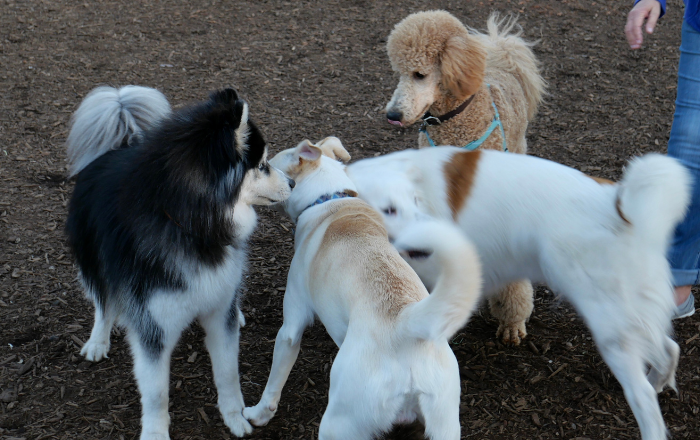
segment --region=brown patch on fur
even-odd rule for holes
[[[304,160],[303,158],[299,158],[298,163],[289,167],[286,172],[289,176],[295,179],[303,173],[312,171],[320,166],[320,160],[312,161]]]
[[[321,247],[340,239],[351,238],[355,238],[361,236],[368,236],[388,239],[388,234],[384,226],[382,217],[373,209],[363,202],[361,203],[355,203],[350,206],[343,206],[338,211],[331,215],[331,222],[326,231]]]
[[[612,181],[608,179],[593,176],[585,175],[600,184],[603,185],[615,185],[615,182]]]
[[[450,161],[445,163],[444,170],[444,175],[447,187],[447,201],[452,213],[453,219],[456,219],[458,214],[463,207],[470,193],[474,178],[477,170],[481,152],[477,150],[472,152],[466,151],[457,153],[453,155]]]
[[[616,198],[616,210],[621,219],[628,225],[632,225],[630,221],[626,218],[621,208],[621,200],[619,196],[619,194]]]
[[[329,260],[343,254],[343,268],[358,278],[366,286],[364,293],[374,294],[369,300],[376,303],[376,309],[386,316],[394,319],[407,304],[421,300],[425,296],[420,281],[417,277],[406,276],[413,273],[409,266],[401,258],[388,241],[388,236],[381,215],[364,202],[358,199],[336,204],[339,208],[328,217],[331,222],[327,228],[312,265],[311,277],[328,276],[317,269],[326,267]]]

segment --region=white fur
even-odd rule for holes
[[[284,300],[284,323],[277,335],[270,376],[258,406],[245,409],[243,415],[255,425],[265,425],[274,415],[278,407],[283,387],[298,354],[303,331],[317,315],[340,349],[332,365],[328,406],[319,425],[319,439],[369,439],[399,423],[421,419],[426,427],[426,435],[432,439],[459,439],[459,375],[456,360],[446,339],[465,323],[478,300],[480,280],[478,259],[472,247],[457,229],[443,224],[419,225],[401,235],[402,252],[418,247],[436,254],[432,258],[453,262],[444,272],[445,280],[430,297],[417,277],[386,240],[373,235],[369,241],[353,235],[331,245],[323,241],[327,230],[335,221],[335,212],[360,218],[368,212],[375,216],[362,201],[352,198],[333,200],[308,208],[309,204],[321,196],[343,190],[353,190],[354,186],[345,174],[343,165],[321,154],[321,149],[301,143],[298,148],[280,153],[271,162],[296,179],[297,185],[286,203],[286,209],[292,218],[298,218],[295,236],[295,253],[290,268]],[[368,289],[368,278],[383,283],[388,278],[406,279],[420,298],[410,301],[394,316],[387,316],[384,311],[383,292]],[[369,248],[384,256],[388,266],[396,268],[391,275],[367,263],[363,258]],[[321,163],[318,167],[309,166],[298,169],[297,165],[305,162]],[[324,256],[320,263],[316,258],[323,248]],[[427,230],[434,239],[424,239]],[[352,229],[362,236],[362,228]],[[461,264],[472,263],[466,270]],[[373,274],[358,273],[366,270]]]
[[[71,119],[71,129],[67,141],[67,148],[70,176],[74,176],[98,157],[113,149],[118,148],[127,135],[138,134],[154,125],[171,112],[170,105],[163,94],[152,88],[129,85],[118,89],[106,86],[96,88],[85,97]],[[115,131],[105,131],[103,127],[116,127]]]
[[[525,278],[545,283],[571,301],[585,320],[604,359],[621,384],[638,422],[644,440],[666,439],[666,431],[656,395],[666,385],[675,386],[674,377],[679,351],[677,344],[669,337],[674,306],[669,267],[665,257],[668,240],[675,226],[683,218],[688,203],[690,179],[686,170],[674,160],[660,155],[650,155],[632,161],[619,185],[602,185],[576,170],[538,158],[483,150],[470,192],[455,221],[476,245],[483,265],[485,294],[493,294],[506,283]],[[453,216],[447,202],[443,165],[461,150],[450,146],[406,151],[360,161],[348,167],[348,173],[358,188],[360,196],[383,213],[390,234],[396,235],[416,218],[427,215],[450,220]],[[424,281],[432,282],[438,269],[426,263],[411,264]],[[648,381],[645,377],[646,366],[652,366]],[[397,212],[388,216],[388,206]]]

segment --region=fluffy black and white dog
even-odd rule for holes
[[[220,413],[233,434],[239,436],[252,432],[250,424],[241,416],[244,403],[238,376],[239,327],[243,324],[236,293],[246,265],[246,243],[257,222],[253,205],[267,205],[287,199],[295,183],[267,163],[265,143],[257,127],[248,119],[248,106],[232,88],[213,93],[208,101],[172,112],[165,96],[153,89],[128,85],[120,89],[101,87],[92,91],[76,110],[67,144],[71,174],[78,177],[70,204],[67,231],[87,296],[96,303],[95,323],[90,337],[80,353],[93,362],[107,356],[111,328],[115,322],[125,327],[134,359],[134,370],[142,401],[142,439],[169,439],[168,393],[170,356],[183,330],[196,318],[206,331],[206,345],[211,357]]]

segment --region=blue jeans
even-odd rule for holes
[[[699,284],[700,276],[700,34],[684,21],[682,28],[681,54],[679,63],[677,95],[674,118],[668,145],[668,155],[677,159],[690,170],[694,180],[691,205],[685,219],[677,228],[668,257],[672,270],[674,286],[693,285]]]

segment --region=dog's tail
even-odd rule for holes
[[[531,49],[535,43],[527,42],[520,37],[522,30],[517,23],[517,17],[512,16],[500,17],[498,13],[494,12],[490,16],[487,22],[487,32],[486,39],[489,44],[487,63],[487,68],[510,72],[517,78],[523,90],[527,104],[527,111],[528,121],[533,118],[542,99],[546,85],[545,81],[540,74],[539,63]]]
[[[118,89],[113,87],[103,86],[92,90],[83,100],[71,119],[71,127],[67,142],[67,151],[70,175],[75,175],[97,158],[111,150],[118,148],[133,135],[149,129],[171,111],[169,103],[163,94],[155,89],[137,86],[125,86]]]
[[[666,256],[673,232],[686,213],[690,200],[691,177],[686,168],[673,158],[659,154],[648,154],[629,163],[619,184],[616,202],[618,214],[629,227],[633,235],[632,240],[637,250],[633,256],[644,272],[637,275],[641,281],[630,304],[630,315],[635,331],[631,333],[638,347],[642,347],[645,359],[662,378],[654,385],[658,391],[666,384],[674,386],[673,374],[677,360],[677,346],[666,336],[672,331],[671,320],[675,307],[672,297],[671,275]]]
[[[408,261],[429,258],[436,259],[435,263],[442,270],[434,289],[430,296],[418,302],[407,305],[400,314],[401,334],[414,338],[425,340],[434,340],[447,339],[456,333],[467,321],[475,308],[480,297],[482,282],[480,261],[472,244],[467,240],[459,229],[452,224],[444,221],[431,220],[417,223],[403,231],[394,244],[399,251]]]
[[[617,206],[620,216],[632,225],[637,241],[645,244],[655,251],[665,253],[672,234],[678,223],[684,218],[690,199],[691,178],[686,168],[673,158],[659,154],[649,154],[642,157],[633,159],[626,168],[617,193]]]

